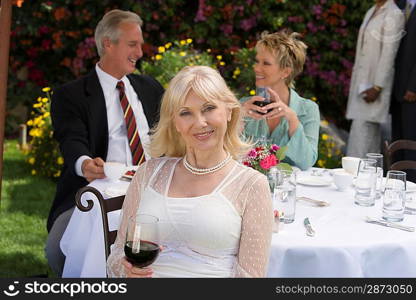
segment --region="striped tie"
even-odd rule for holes
[[[139,165],[145,161],[145,157],[143,149],[137,129],[135,117],[132,109],[129,103],[125,93],[125,87],[123,81],[118,81],[116,87],[119,91],[119,95],[121,106],[123,110],[124,114],[124,118],[127,130],[127,135],[132,155],[132,159],[133,165]]]

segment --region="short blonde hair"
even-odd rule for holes
[[[294,78],[302,72],[306,57],[306,51],[307,47],[305,43],[299,40],[300,34],[295,32],[291,32],[286,30],[273,33],[263,32],[259,40],[257,41],[256,48],[262,47],[272,53],[275,57],[280,68],[290,68],[293,70],[285,80],[286,85],[294,89]]]
[[[191,91],[203,99],[210,102],[214,102],[222,101],[231,111],[231,119],[228,123],[224,139],[224,147],[235,159],[239,159],[242,154],[246,152],[249,145],[245,143],[241,140],[239,135],[242,129],[243,124],[242,119],[241,105],[218,71],[206,66],[187,66],[182,69],[170,82],[164,94],[161,105],[159,122],[152,131],[150,147],[150,153],[152,157],[168,156],[171,157],[181,157],[185,155],[186,149],[185,143],[179,132],[177,132],[174,120],[180,108],[185,104],[186,98]]]
[[[99,22],[95,30],[95,36],[94,36],[96,44],[98,54],[100,57],[104,54],[104,50],[103,43],[104,38],[109,38],[113,43],[117,43],[120,35],[120,32],[118,28],[120,24],[126,22],[139,24],[137,25],[142,26],[143,22],[141,18],[135,13],[128,11],[124,11],[115,9],[106,13],[103,17]]]

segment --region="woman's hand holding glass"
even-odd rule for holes
[[[268,89],[268,93],[269,91],[271,97],[270,98],[271,103],[264,107],[265,110],[272,110],[263,116],[267,119],[272,119],[284,117],[285,118],[289,121],[294,118],[298,119],[297,118],[297,116],[295,112],[287,105],[283,102],[277,93],[273,90],[269,88]]]
[[[245,116],[247,116],[256,120],[264,119],[264,117],[267,113],[267,109],[264,108],[267,106],[262,107],[255,104],[254,103],[254,102],[259,101],[264,101],[264,97],[258,96],[257,95],[252,97],[248,100],[242,104],[242,106],[245,112]]]

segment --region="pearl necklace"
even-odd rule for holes
[[[227,157],[222,161],[218,164],[210,168],[196,168],[191,165],[190,164],[187,160],[185,155],[183,159],[183,164],[186,169],[193,174],[198,175],[204,175],[215,172],[219,170],[225,166],[231,159],[232,158],[230,154],[231,153],[227,153]]]

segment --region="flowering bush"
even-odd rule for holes
[[[201,65],[210,66],[216,69],[216,65],[213,58],[207,51],[203,52],[195,50],[192,46],[193,40],[189,38],[186,39],[167,43],[163,46],[159,46],[157,53],[151,57],[151,61],[143,61],[141,64],[141,73],[149,75],[156,79],[166,88],[168,83],[174,76],[177,73],[185,66]],[[218,55],[217,60],[219,65],[224,63]]]
[[[264,174],[267,174],[271,167],[276,166],[280,169],[284,169],[291,170],[291,166],[289,164],[280,162],[284,159],[287,146],[281,147],[275,144],[267,145],[260,145],[252,149],[248,152],[246,156],[243,160],[243,164],[256,170]]]
[[[46,97],[38,97],[33,107],[31,114],[32,118],[27,121],[27,124],[29,128],[29,134],[31,137],[29,144],[29,149],[25,150],[27,158],[27,162],[32,166],[31,174],[55,178],[60,176],[61,165],[63,165],[64,161],[59,151],[58,143],[53,138],[53,132],[50,114],[51,88],[46,87],[41,90],[46,94]]]
[[[18,103],[29,104],[39,86],[62,84],[83,74],[93,67],[98,58],[92,38],[95,26],[106,11],[116,8],[137,12],[143,18],[144,54],[143,60],[148,60],[157,51],[158,45],[163,45],[168,41],[192,37],[194,41],[194,48],[199,50],[210,49],[214,60],[217,55],[221,55],[223,63],[218,68],[230,86],[242,96],[254,86],[254,76],[250,75],[252,63],[244,63],[237,54],[239,49],[252,49],[259,34],[265,30],[272,32],[284,28],[288,28],[301,33],[308,47],[308,57],[305,67],[305,71],[298,79],[296,87],[300,94],[308,98],[314,95],[319,96],[321,112],[338,124],[345,124],[344,114],[348,87],[354,56],[357,35],[359,26],[367,9],[372,5],[374,1],[348,0],[317,0],[303,1],[269,0],[260,1],[246,0],[200,0],[196,1],[174,0],[157,0],[153,1],[135,0],[91,1],[84,0],[40,1],[19,0],[19,7],[14,6],[11,39],[8,88],[8,123],[11,119],[11,111]]]
[[[315,165],[318,167],[332,169],[341,167],[341,161],[343,154],[341,150],[341,147],[338,141],[336,141],[334,137],[327,133],[321,130],[318,145],[318,159]],[[320,124],[325,123],[328,125],[326,120],[322,120]],[[322,125],[321,128],[322,130]]]

